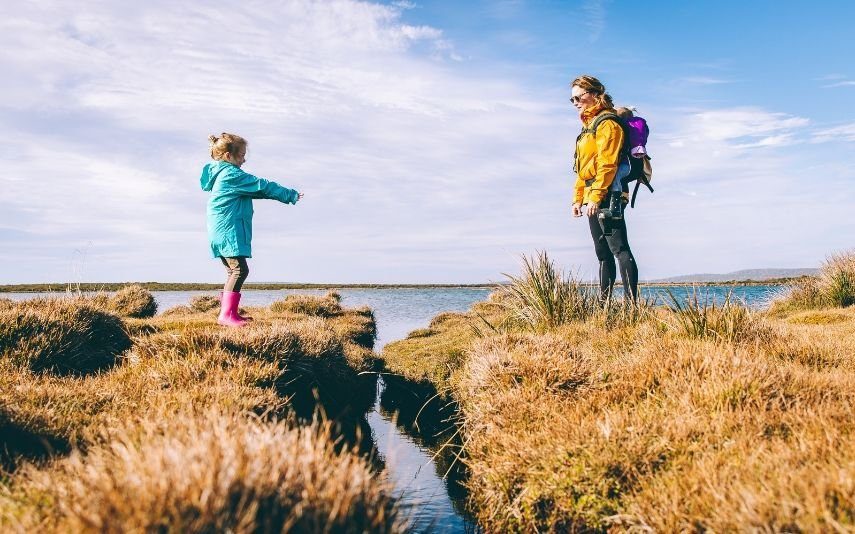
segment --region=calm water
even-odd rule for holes
[[[390,477],[406,505],[411,509],[414,521],[413,530],[417,532],[471,532],[476,529],[471,520],[457,510],[449,496],[446,481],[436,474],[432,451],[420,445],[397,426],[392,418],[379,409],[379,393],[377,405],[367,416],[378,451],[386,461]],[[378,328],[378,338],[375,349],[379,352],[386,343],[405,337],[409,331],[427,326],[431,318],[443,311],[465,311],[475,302],[486,299],[491,290],[474,288],[438,288],[434,289],[340,289],[344,307],[369,306],[374,310]],[[777,286],[711,286],[697,289],[701,299],[721,304],[728,295],[752,307],[762,307],[782,290]],[[247,306],[265,306],[290,294],[324,294],[325,291],[303,290],[277,290],[273,291],[245,290],[241,303]],[[164,291],[154,293],[161,311],[177,305],[186,304],[195,296],[217,294],[213,291]],[[670,287],[643,288],[641,294],[660,303],[668,302],[667,289],[677,298],[682,300],[692,295],[692,288],[676,286]],[[8,293],[0,295],[21,301],[39,295],[31,293]]]

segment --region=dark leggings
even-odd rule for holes
[[[612,236],[605,236],[596,215],[589,217],[589,225],[599,263],[600,296],[603,301],[610,296],[616,277],[616,269],[615,256],[618,260],[625,297],[635,302],[637,298],[638,270],[636,263],[628,242],[625,219],[609,222],[612,229]]]
[[[247,261],[245,257],[219,257],[226,268],[228,277],[224,287],[224,291],[239,292],[249,273]]]

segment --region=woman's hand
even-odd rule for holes
[[[589,202],[587,205],[586,214],[590,217],[596,215],[599,210],[597,205],[598,204]]]
[[[581,203],[574,203],[572,206],[572,213],[573,217],[581,217],[582,213],[581,207]]]
[[[302,193],[298,193],[298,199],[296,200],[299,200],[303,198],[304,194]]]

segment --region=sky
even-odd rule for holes
[[[3,135],[0,153],[0,283],[161,281],[166,282],[217,282],[226,278],[221,263],[210,257],[205,218],[206,193],[199,188],[200,170],[209,160],[208,135],[233,131],[250,141],[244,170],[305,193],[297,206],[256,200],[249,282],[388,283],[479,283],[505,280],[504,273],[519,273],[521,255],[544,250],[562,267],[587,279],[596,275],[596,260],[586,220],[571,218],[573,144],[581,124],[569,101],[571,80],[583,73],[599,77],[618,105],[633,105],[650,124],[654,195],[642,190],[627,218],[629,239],[643,280],[692,273],[723,273],[741,269],[816,267],[831,254],[852,249],[855,232],[855,40],[852,36],[855,2],[696,2],[564,1],[406,1],[304,0],[221,2],[17,1],[0,22],[0,127]]]

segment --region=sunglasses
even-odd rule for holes
[[[591,92],[587,91],[575,96],[570,97],[570,102],[574,104],[580,102],[582,98],[581,97]]]

